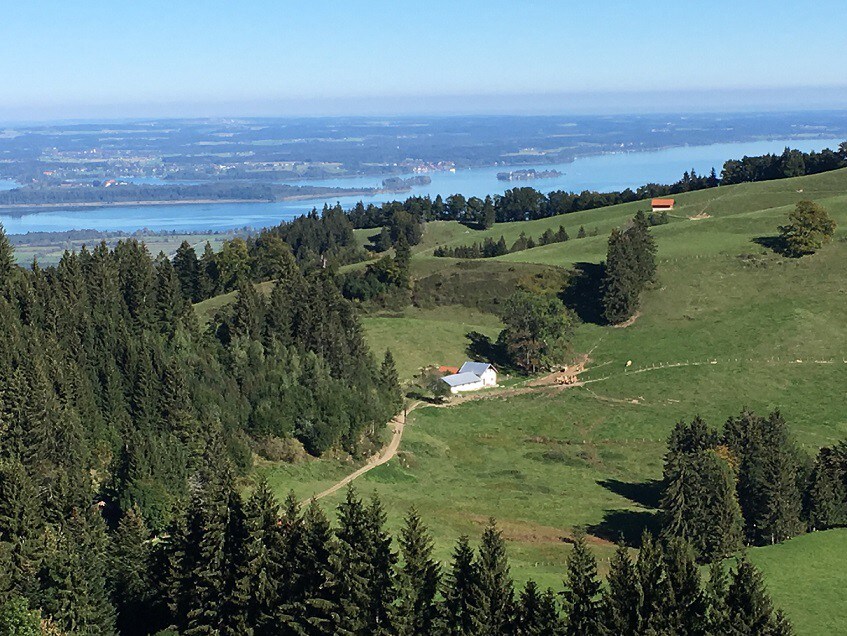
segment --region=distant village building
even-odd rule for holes
[[[674,209],[675,200],[670,198],[653,198],[651,202],[652,212],[662,211],[666,211]]]
[[[452,394],[469,391],[475,391],[483,388],[497,385],[497,375],[496,371],[492,365],[487,363],[471,362],[465,362],[457,372],[443,377],[442,381],[446,383],[450,388]]]

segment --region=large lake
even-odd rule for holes
[[[570,163],[554,165],[523,166],[519,168],[555,169],[563,173],[560,177],[519,182],[503,182],[496,178],[497,173],[518,168],[495,167],[430,173],[433,182],[424,186],[415,186],[409,194],[389,195],[382,194],[363,200],[377,203],[394,198],[402,199],[410,195],[448,196],[455,193],[483,197],[488,194],[498,194],[511,187],[529,185],[546,192],[557,190],[581,191],[586,190],[609,191],[636,187],[648,182],[667,183],[678,180],[685,170],[695,169],[698,174],[707,173],[713,166],[719,172],[725,160],[780,151],[787,146],[805,151],[837,148],[842,139],[788,140],[777,140],[681,147],[649,152],[625,152],[582,157]],[[324,204],[339,201],[345,208],[354,205],[362,196],[319,198],[293,202],[226,204],[201,204],[113,207],[46,211],[18,216],[0,215],[0,220],[8,233],[85,229],[133,231],[137,229],[198,231],[248,227],[260,228],[278,224]],[[337,187],[380,187],[382,176],[303,181],[304,184]],[[14,187],[14,182],[1,182],[0,188]]]

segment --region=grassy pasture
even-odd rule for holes
[[[493,315],[459,306],[428,309],[409,308],[400,314],[367,316],[363,320],[366,336],[372,351],[379,357],[387,348],[391,350],[396,362],[401,381],[408,380],[422,367],[430,365],[459,365],[467,358],[466,350],[468,343],[467,332],[477,331],[495,339],[502,327],[499,320]]]
[[[434,529],[439,557],[447,559],[455,539],[464,532],[476,538],[489,514],[497,517],[508,540],[513,573],[519,583],[530,577],[559,589],[568,547],[561,539],[576,525],[586,526],[597,539],[595,546],[602,568],[618,536],[633,537],[653,521],[665,440],[675,421],[699,414],[716,427],[744,406],[763,412],[780,407],[801,445],[810,450],[847,437],[847,332],[843,324],[847,295],[844,267],[847,257],[847,170],[811,177],[737,186],[679,196],[674,222],[653,229],[659,248],[659,281],[644,294],[641,316],[627,329],[585,324],[578,326],[574,348],[591,356],[583,387],[490,398],[446,408],[422,408],[411,415],[398,458],[364,476],[356,485],[363,493],[378,492],[388,510],[390,524],[396,529],[408,507],[414,504]],[[845,530],[801,537],[783,545],[751,550],[751,558],[763,569],[776,602],[787,610],[801,634],[831,633],[846,620],[834,608],[843,592]],[[430,360],[438,344],[452,342],[444,353],[460,351],[462,344],[454,307],[409,311],[398,317],[365,318],[371,344],[391,342],[404,373],[419,360]],[[840,226],[834,241],[817,255],[800,259],[784,259],[754,240],[773,235],[794,202],[811,197],[827,207]],[[605,254],[605,235],[542,247],[494,259],[516,267],[600,262]],[[267,473],[281,493],[290,488],[304,497],[314,494],[350,469],[337,461],[319,461],[300,466],[270,466]],[[456,260],[431,257],[432,240],[466,244],[486,235],[447,222],[427,230],[427,247],[414,254],[412,271],[427,276],[457,268]],[[563,223],[572,235],[580,224],[606,230],[630,217],[641,204],[631,204],[520,224],[530,237]],[[494,237],[519,230],[506,223],[487,232]],[[481,314],[474,322],[497,331]],[[328,509],[339,503],[339,494],[324,501]],[[710,217],[692,221],[686,217],[704,214]]]
[[[781,545],[749,550],[749,559],[763,571],[769,591],[776,605],[783,608],[791,619],[798,634],[836,634],[843,633],[847,620],[847,605],[844,601],[847,577],[843,558],[829,558],[835,555],[843,555],[847,547],[847,529],[837,529],[800,537]]]

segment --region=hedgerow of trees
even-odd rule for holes
[[[711,428],[699,416],[689,423],[679,422],[670,435],[664,470],[664,490],[662,500],[662,534],[666,539],[677,538],[690,542],[699,560],[714,561],[735,553],[744,545],[763,545],[781,542],[804,532],[847,525],[847,443],[820,449],[814,461],[796,445],[781,414],[776,410],[764,418],[746,409],[737,416],[728,418],[721,432]]]

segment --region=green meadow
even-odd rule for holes
[[[559,590],[568,552],[567,537],[574,526],[587,527],[603,569],[618,537],[633,540],[654,522],[666,438],[675,421],[700,415],[716,427],[746,406],[760,412],[780,408],[800,444],[810,452],[847,437],[847,333],[843,323],[847,301],[847,170],[822,175],[729,187],[680,195],[670,223],[652,229],[658,245],[658,282],[644,294],[639,318],[625,329],[591,324],[592,278],[574,296],[588,321],[577,326],[573,350],[590,358],[582,386],[497,394],[452,406],[419,408],[410,415],[398,457],[355,482],[360,492],[378,494],[388,510],[390,523],[395,529],[413,504],[433,528],[439,557],[446,560],[458,535],[478,536],[489,515],[496,517],[508,541],[513,575],[520,584],[530,577]],[[496,296],[499,276],[512,276],[512,284],[551,286],[551,272],[577,267],[588,272],[604,259],[607,233],[646,205],[635,203],[524,223],[500,225],[481,233],[454,223],[429,224],[411,265],[418,284],[468,284],[468,271],[493,281],[487,293]],[[783,545],[750,550],[751,558],[763,569],[775,601],[786,609],[801,634],[830,633],[846,619],[835,611],[847,567],[844,530],[799,537]],[[365,329],[374,352],[392,349],[404,380],[425,364],[456,364],[464,357],[468,330],[496,337],[500,322],[481,301],[463,308],[446,292],[425,309],[413,307],[396,315],[365,315]],[[834,241],[814,256],[786,259],[765,246],[796,201],[808,197],[823,204],[840,225]],[[573,237],[581,224],[601,235],[537,248],[471,264],[431,256],[438,244],[458,245],[502,234],[511,242],[522,231],[533,237],[562,223]],[[346,461],[326,458],[297,465],[265,465],[263,469],[280,495],[291,489],[304,499],[324,489],[356,466]],[[340,493],[321,501],[330,510],[344,495]]]

